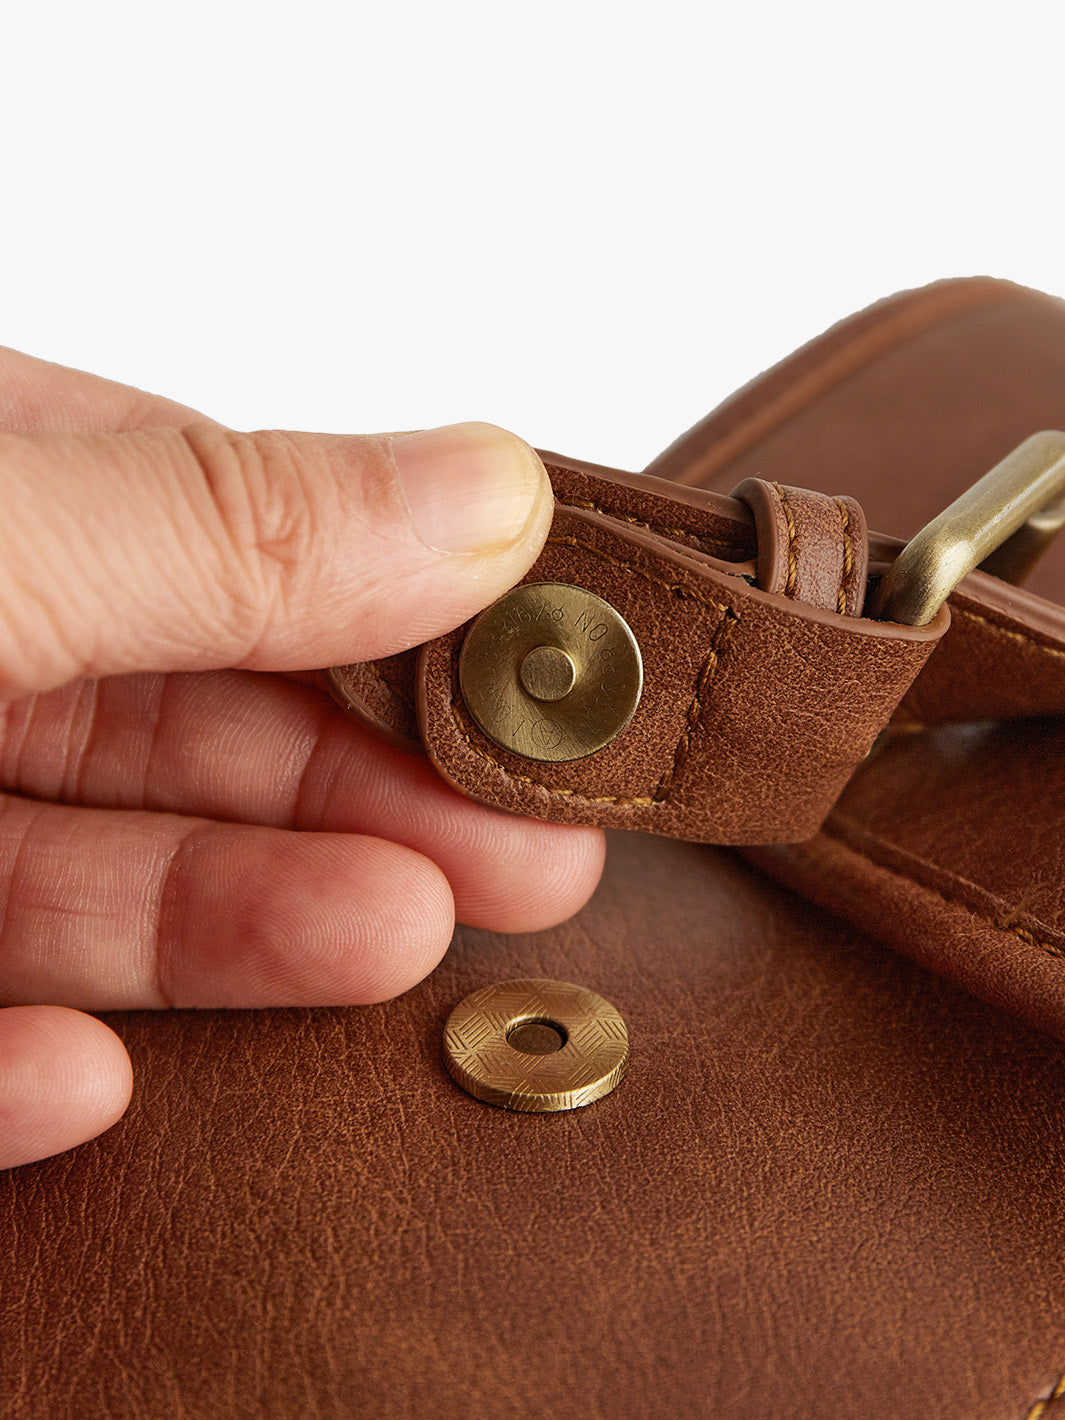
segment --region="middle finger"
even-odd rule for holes
[[[12,703],[0,713],[0,785],[7,791],[63,803],[106,808],[149,809],[273,827],[380,835],[432,858],[448,878],[461,922],[500,931],[533,931],[562,921],[582,906],[598,881],[604,842],[598,830],[544,824],[489,810],[459,796],[438,777],[425,759],[395,748],[347,717],[320,691],[278,676],[223,671],[188,675],[143,675],[75,682],[56,691]]]

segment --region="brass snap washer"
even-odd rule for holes
[[[642,662],[639,647],[627,623],[611,605],[587,589],[562,583],[530,583],[514,588],[476,618],[465,638],[459,658],[459,681],[465,703],[480,729],[496,744],[539,762],[561,762],[587,757],[611,743],[629,725],[642,694]]]
[[[587,1105],[612,1091],[624,1075],[629,1055],[628,1034],[622,1017],[610,1003],[583,987],[548,979],[518,979],[486,987],[467,996],[451,1013],[444,1031],[444,1054],[447,1071],[462,1088],[479,1100],[515,1111],[538,1112],[569,1110]]]

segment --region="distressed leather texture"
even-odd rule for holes
[[[459,791],[493,807],[551,820],[636,829],[717,844],[768,844],[807,841],[821,827],[837,797],[890,721],[907,727],[1065,713],[1065,612],[1060,605],[978,571],[966,577],[928,628],[910,628],[865,617],[864,595],[870,555],[879,574],[903,545],[897,537],[868,535],[863,510],[855,500],[748,476],[726,497],[589,465],[573,465],[546,454],[557,510],[545,548],[524,583],[571,583],[602,596],[624,617],[642,650],[645,690],[631,723],[616,741],[585,759],[543,764],[499,747],[468,712],[461,693],[459,660],[468,625],[415,652],[332,672],[333,689],[343,706],[392,737],[425,749],[441,774]],[[536,717],[550,738],[558,711],[521,695],[515,662],[505,716]],[[832,396],[823,395],[807,420],[833,423]],[[847,438],[860,441],[864,432],[857,417],[846,421]],[[825,483],[846,477],[843,449]],[[910,484],[887,466],[881,476],[899,490]],[[692,460],[699,465],[702,427],[690,436]],[[723,488],[734,470],[727,464],[714,475]],[[517,654],[500,644],[500,664]]]
[[[853,498],[831,497],[810,490],[791,488],[761,478],[746,479],[732,493],[750,507],[756,523],[758,585],[765,591],[847,616],[861,616],[864,607],[868,564],[868,533],[863,510]]]
[[[870,1416],[1045,1420],[1062,1409],[1064,1360],[1061,1157],[1065,1138],[1065,1046],[885,946],[930,942],[927,959],[982,994],[1055,1027],[1055,976],[1039,977],[1032,953],[1056,972],[1064,963],[1026,940],[1061,930],[1061,727],[1048,720],[898,731],[862,765],[814,843],[754,850],[797,894],[721,850],[634,833],[612,835],[603,886],[577,919],[551,931],[513,938],[460,929],[445,962],[419,987],[386,1006],[330,1011],[128,1013],[106,1017],[129,1044],[139,1084],[122,1124],[72,1153],[0,1176],[0,1416],[39,1420],[497,1416],[696,1417],[853,1420]],[[655,469],[736,484],[748,478],[857,494],[874,527],[904,536],[1034,428],[1063,422],[1065,320],[1056,302],[995,283],[965,281],[904,298],[863,316],[742,396]],[[572,1114],[527,1117],[476,1103],[449,1080],[439,1054],[446,1015],[468,991],[514,976],[551,976],[589,986],[622,1010],[634,1048],[628,1077],[610,1097]],[[958,914],[951,967],[927,901],[934,872],[939,902]],[[986,939],[969,936],[978,911],[1019,914]],[[877,504],[871,438],[898,481]]]
[[[424,647],[419,660],[419,721],[426,748],[438,770],[465,793],[495,806],[561,822],[591,822],[719,843],[801,840],[814,833],[857,764],[864,758],[942,632],[944,617],[928,628],[891,628],[788,601],[751,587],[744,579],[694,560],[637,528],[620,535],[608,519],[558,506],[548,542],[527,580],[569,582],[592,588],[624,616],[644,654],[644,691],[632,725],[607,748],[585,759],[559,764],[537,764],[493,744],[466,714],[457,682],[463,628]],[[822,669],[816,680],[808,674],[811,661]]]
[[[0,1335],[4,1339],[0,1414],[24,1420],[290,1420],[294,1417],[544,1416],[816,1420],[879,1416],[1019,1420],[1063,1368],[1060,1142],[1065,1132],[1065,1050],[774,886],[719,850],[622,833],[612,840],[604,887],[578,919],[551,932],[508,938],[463,930],[433,977],[397,1001],[361,1010],[109,1015],[131,1050],[140,1085],[127,1122],[69,1155],[0,1176]],[[516,1115],[476,1102],[450,1082],[439,1056],[448,1011],[471,990],[523,974],[579,981],[606,996],[625,1016],[634,1050],[627,1078],[612,1095],[586,1109],[553,1116]]]
[[[816,837],[803,845],[754,849],[757,864],[808,896],[982,996],[1065,1039],[1065,792],[1060,721],[1034,717],[1060,715],[1065,673],[1059,606],[1065,599],[1065,543],[1047,552],[1029,580],[1046,601],[976,573],[951,598],[952,627],[901,705],[898,720],[903,731],[954,719],[973,723],[897,736],[861,767]],[[771,466],[780,478],[793,478],[801,466],[815,487],[841,487],[843,467],[873,524],[906,538],[1033,430],[1065,422],[1065,305],[1049,297],[1004,283],[958,282],[882,304],[877,324],[866,312],[849,348],[837,331],[806,348],[765,381],[761,409],[753,388],[710,417],[652,465],[653,472],[730,487],[756,467]],[[882,326],[905,330],[901,341],[885,346]],[[787,389],[813,392],[805,403]]]

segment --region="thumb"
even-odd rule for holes
[[[241,434],[214,425],[102,435],[0,435],[0,697],[46,690],[73,678],[143,670],[190,670],[236,666],[260,670],[296,670],[374,658],[416,645],[462,623],[520,579],[537,556],[550,525],[553,502],[544,466],[529,445],[493,425],[467,424],[407,435],[350,437],[274,432]]]

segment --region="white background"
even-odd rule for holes
[[[358,431],[484,418],[511,426],[542,447],[635,468],[736,386],[842,315],[898,288],[953,274],[998,274],[1065,295],[1065,148],[1061,78],[1065,15],[1060,4],[655,3],[304,0],[282,5],[211,0],[96,0],[90,4],[0,0],[0,342],[166,393],[239,427],[273,426]]]

